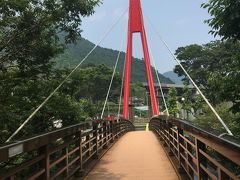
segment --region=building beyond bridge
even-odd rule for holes
[[[177,116],[178,117],[186,118],[186,111],[182,109],[181,108],[184,101],[183,94],[184,96],[184,86],[186,85],[172,84],[161,84],[164,96],[167,99],[169,96],[169,92],[171,88],[175,88],[177,92],[177,98],[178,104],[181,110]],[[160,109],[165,109],[165,107],[162,100],[162,95],[160,87],[158,83],[156,83],[154,84],[157,96],[158,101],[159,103],[158,105]],[[151,104],[150,103],[149,96],[150,96],[149,92],[148,83],[142,83],[143,86],[146,90],[147,106],[149,106],[148,117],[151,117],[152,115],[152,113],[150,109]],[[194,100],[194,98],[198,93],[196,88],[192,85],[188,85],[188,87],[192,93],[192,97]],[[189,117],[190,115],[191,117],[192,118],[194,117],[191,115],[188,112]]]
[[[175,87],[177,91],[177,95],[178,97],[182,97],[184,93],[183,91],[184,87],[184,85],[172,84],[161,84],[163,91],[164,97],[168,97],[169,92],[170,88]],[[162,97],[160,87],[158,83],[154,83],[155,89],[157,93],[158,98]],[[188,87],[192,92],[192,96],[195,96],[197,93],[197,89],[193,86],[192,85],[188,85]],[[148,83],[142,83],[143,87],[145,87],[147,91],[148,92],[149,92]]]

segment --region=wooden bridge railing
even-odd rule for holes
[[[121,136],[127,132],[133,130],[134,128],[131,122],[126,120],[120,120],[119,122],[99,121],[93,122],[89,129],[87,129],[88,124],[84,123],[61,129],[34,137],[22,140],[22,141],[0,147],[0,180],[11,179],[9,180],[20,179],[39,179],[43,180],[56,179],[68,179],[77,174],[81,175],[91,164],[96,159],[112,144]]]
[[[206,180],[211,179],[215,180],[219,179],[226,180],[234,179],[235,180],[240,179],[240,147],[239,145],[222,138],[198,128],[184,121],[164,116],[161,116],[157,118],[153,118],[150,122],[150,129],[154,131],[159,138],[161,143],[175,166],[176,165],[179,172],[186,173],[190,179],[198,180],[202,179]]]

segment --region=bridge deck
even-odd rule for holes
[[[151,180],[155,179],[157,180],[161,179],[168,180],[175,180],[179,179],[173,167],[165,153],[154,134],[150,131],[137,131],[133,132],[130,132],[123,136],[105,155],[95,167],[89,174],[86,178],[86,180],[118,180],[122,179],[137,180]]]

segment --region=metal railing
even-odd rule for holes
[[[131,122],[126,120],[114,121],[110,122],[101,120],[92,122],[91,129],[87,129],[88,123],[84,123],[61,129],[17,142],[0,147],[0,163],[1,167],[0,172],[0,180],[11,179],[9,180],[20,179],[30,179],[28,180],[37,179],[45,180],[54,179],[68,179],[77,174],[81,176],[94,159],[98,159],[108,148],[112,144],[120,137],[127,132],[133,130],[134,128]]]
[[[206,131],[203,130],[187,122],[169,117],[165,116],[161,116],[157,118],[153,118],[150,122],[150,129],[155,132],[168,155],[170,160],[172,161],[179,173],[186,173],[190,179],[198,180],[202,179],[206,180],[211,179],[216,180],[220,179],[227,180],[233,179],[234,180],[240,179],[240,147],[239,145]]]

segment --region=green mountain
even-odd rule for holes
[[[163,73],[164,76],[170,79],[176,84],[182,85],[183,83],[182,78],[183,80],[183,77],[179,77],[177,74],[172,71],[168,71],[168,72]]]
[[[90,50],[96,45],[87,40],[82,38],[82,39],[75,44],[70,44],[64,54],[60,55],[59,57],[55,59],[57,68],[67,68],[65,67],[71,68],[75,67],[90,51]],[[83,66],[85,65],[92,64],[97,65],[104,64],[110,67],[114,67],[117,57],[119,52],[115,50],[99,47],[98,46],[95,50],[87,59],[83,64]],[[131,77],[133,82],[146,82],[146,74],[144,61],[133,57],[132,62],[132,77]],[[117,67],[118,72],[122,73],[124,64],[125,57],[125,53],[123,51],[120,56],[118,68]],[[174,84],[170,79],[163,76],[163,75],[159,74],[161,82],[165,83]],[[154,68],[153,70],[154,78],[154,82],[157,82],[156,74]]]

